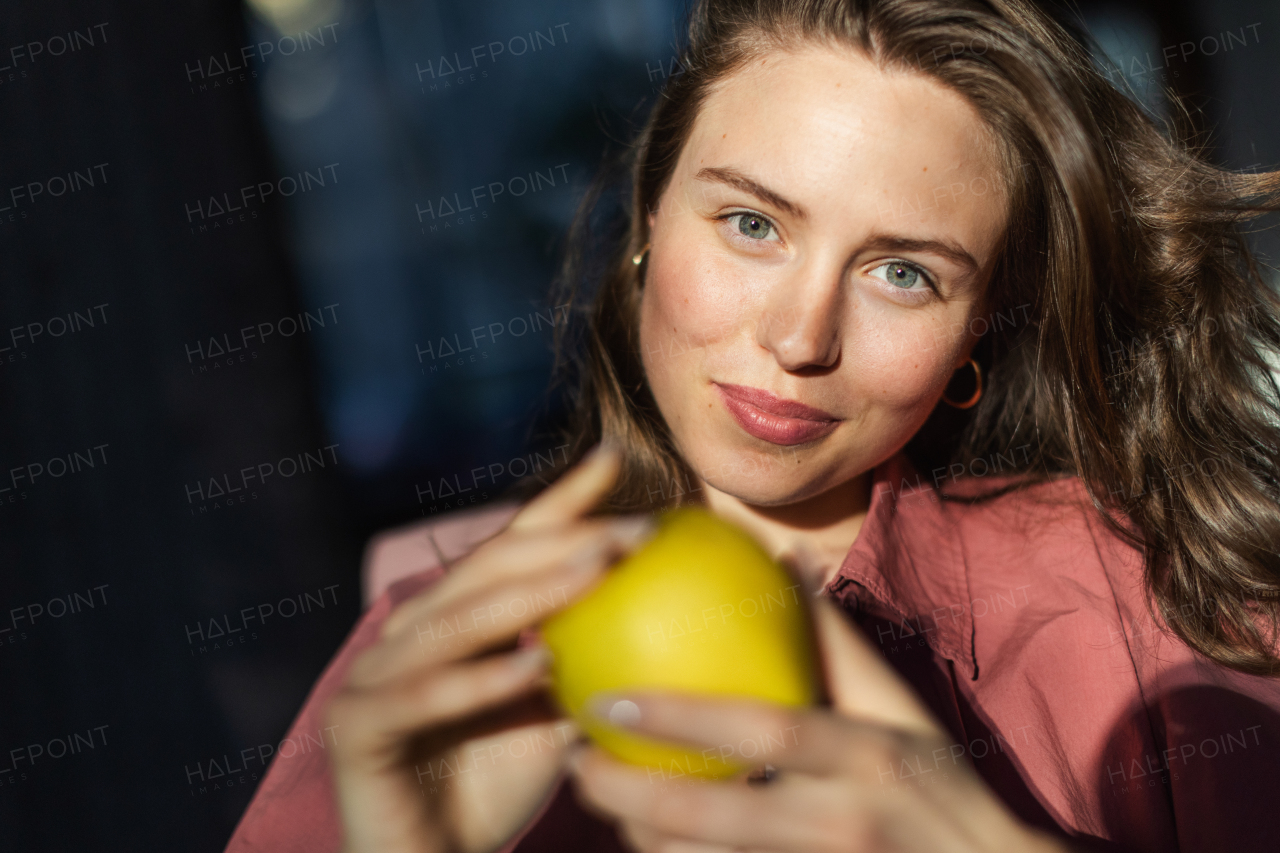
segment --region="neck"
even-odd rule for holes
[[[820,590],[833,580],[858,534],[868,510],[870,499],[871,473],[867,472],[840,485],[800,502],[779,506],[760,506],[749,504],[702,481],[701,485],[706,505],[716,514],[740,526],[756,537],[773,557],[792,566],[810,586]]]

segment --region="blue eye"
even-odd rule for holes
[[[776,231],[771,221],[764,217],[757,214],[739,213],[728,218],[738,220],[738,229],[741,234],[752,239],[765,240],[776,235]]]
[[[880,277],[897,288],[904,290],[910,290],[915,288],[917,284],[931,285],[925,273],[915,265],[899,261],[895,261],[881,265],[871,272],[875,274],[882,273]]]
[[[912,268],[902,264],[892,264],[886,265],[887,271],[887,280],[900,287],[909,288],[915,285],[920,278],[919,273]]]

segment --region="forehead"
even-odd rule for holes
[[[965,97],[920,72],[883,69],[855,49],[812,46],[793,51],[774,51],[756,59],[716,85],[703,103],[678,167],[690,174],[704,167],[730,165],[809,209],[847,214],[850,203],[873,208],[884,221],[890,209],[894,219],[929,219],[916,202],[930,200],[940,215],[964,214],[981,220],[986,230],[1003,228],[1004,200],[996,145],[986,124]]]

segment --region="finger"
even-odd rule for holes
[[[571,559],[581,559],[576,552],[594,548],[604,549],[617,557],[623,556],[649,538],[657,528],[653,516],[642,514],[577,522],[570,527],[523,535],[495,542],[476,564],[445,578],[435,589],[424,594],[424,598],[441,607],[487,586],[493,586],[535,573],[543,566]]]
[[[335,744],[335,756],[349,765],[368,764],[378,769],[399,761],[404,740],[410,733],[456,720],[502,703],[538,685],[548,666],[550,655],[544,646],[535,646],[482,660],[424,671],[415,677],[369,689],[348,685],[330,703],[327,709],[328,722],[343,733]]]
[[[587,702],[587,710],[605,724],[668,741],[689,746],[725,763],[751,766],[766,763],[785,770],[822,774],[833,772],[840,764],[832,746],[845,737],[841,720],[827,712],[814,709],[790,708],[757,700],[695,696],[679,693],[630,691],[625,694],[598,693]]]
[[[621,825],[622,833],[631,848],[642,853],[736,853],[742,849],[719,844],[712,844],[669,836],[659,832],[649,825],[633,820],[622,820]]]
[[[462,742],[457,747],[439,752],[424,764],[416,764],[419,780],[428,797],[440,796],[455,815],[470,815],[471,819],[458,821],[461,837],[457,850],[495,850],[531,819],[554,786],[562,768],[565,753],[574,745],[579,730],[570,719],[560,718],[533,725],[508,728]]]
[[[765,762],[779,770],[827,776],[851,772],[874,782],[878,768],[893,765],[908,749],[928,755],[948,740],[934,733],[924,737],[882,724],[850,718],[823,708],[792,708],[753,699],[707,697],[675,692],[637,691],[624,694],[597,694],[587,702],[587,710],[603,723],[673,743],[683,744],[730,765],[755,766]]]
[[[539,531],[517,536],[504,535],[488,543],[435,585],[397,607],[384,622],[381,633],[385,637],[401,632],[431,613],[445,610],[451,605],[488,588],[495,588],[553,569],[559,564],[574,562],[597,565],[602,551],[608,556],[619,557],[632,550],[651,535],[656,526],[650,516],[629,516],[580,523],[567,530]]]
[[[923,850],[1022,849],[1023,830],[1000,802],[971,772],[933,778],[933,783],[921,787],[902,780],[947,768],[949,754],[942,739],[915,737],[822,711],[805,711],[801,718],[821,717],[831,724],[831,731],[811,730],[812,738],[800,733],[801,742],[815,743],[829,762],[823,773],[786,772],[787,766],[818,769],[820,760],[797,762],[785,760],[786,752],[774,752],[768,760],[785,768],[769,786],[754,787],[721,781],[677,785],[685,780],[622,764],[595,748],[570,760],[581,794],[596,808],[613,817],[647,824],[660,834],[712,843],[796,850],[825,849],[898,849]],[[665,740],[695,741],[680,733],[677,718],[690,719],[695,727],[703,724],[695,705],[722,717],[734,717],[733,703],[700,699],[683,705],[674,694],[631,695],[642,716],[658,706],[669,705],[663,724],[642,730]],[[742,740],[737,760],[760,753],[761,746]],[[747,732],[732,725],[726,731],[726,742]],[[790,754],[803,756],[806,750],[798,748]]]
[[[614,445],[602,441],[580,463],[535,498],[515,516],[507,529],[519,531],[541,529],[560,525],[580,517],[593,508],[608,492],[615,482],[621,467],[621,453]]]
[[[660,845],[664,838],[647,825],[635,821],[625,820],[620,822],[620,833],[628,848],[639,853],[652,853],[661,849]]]
[[[823,596],[813,600],[816,629],[828,685],[835,708],[845,715],[870,722],[875,722],[918,734],[939,735],[944,731],[910,687],[884,659],[883,655],[851,624],[836,605]]]
[[[442,611],[429,611],[399,632],[388,636],[356,659],[347,680],[355,687],[369,687],[406,676],[414,671],[464,659],[513,640],[525,628],[537,624],[572,601],[600,580],[612,556],[606,549],[586,553],[582,560],[554,567],[540,574],[508,584],[498,589],[483,590]]]
[[[641,838],[675,838],[685,843],[705,845],[716,851],[731,848],[821,850],[821,825],[816,806],[823,802],[822,792],[809,777],[805,783],[798,777],[776,788],[756,789],[722,782],[673,780],[654,781],[646,770],[618,762],[595,746],[572,755],[569,763],[580,795],[589,806],[625,823],[635,825]]]

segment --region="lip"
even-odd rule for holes
[[[777,445],[790,446],[810,442],[829,434],[838,426],[841,420],[822,410],[791,400],[784,399],[762,389],[715,382],[716,387],[727,409],[743,430],[754,437]]]

